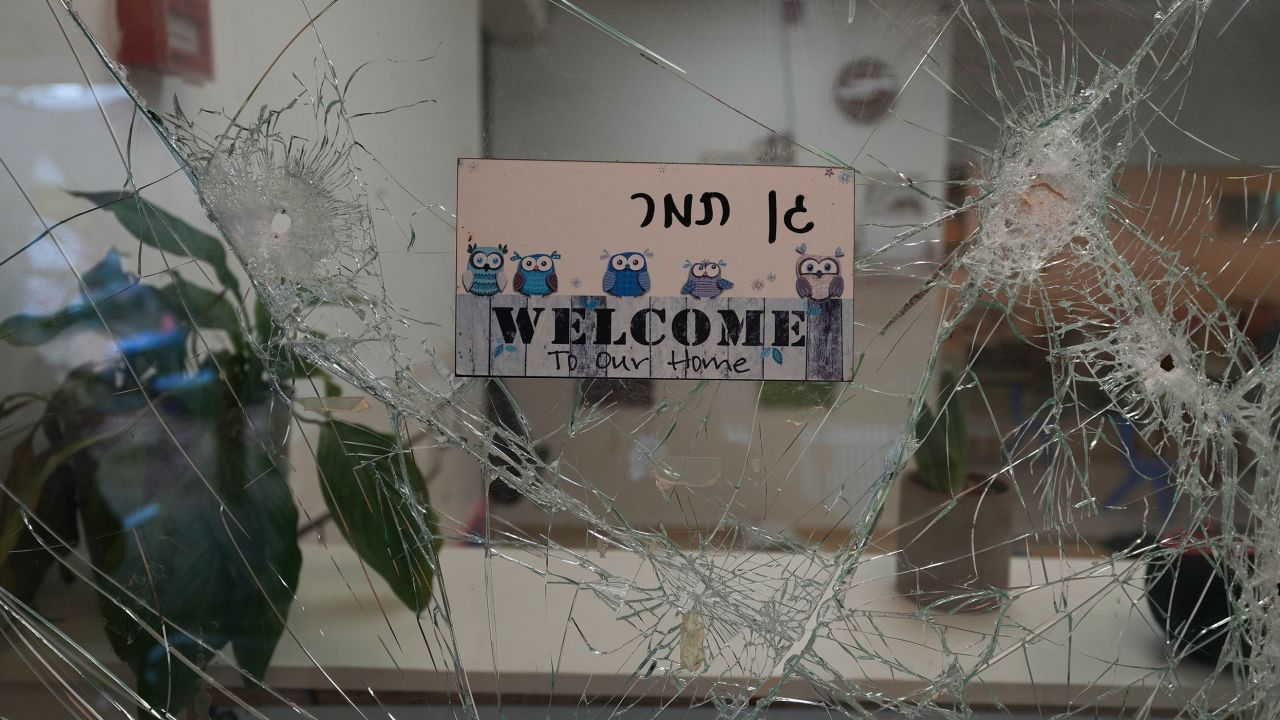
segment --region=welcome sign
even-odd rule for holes
[[[458,160],[458,196],[455,372],[464,376],[789,380],[849,380],[853,370],[853,293],[851,261],[854,244],[854,187],[852,173],[834,168],[463,159]]]

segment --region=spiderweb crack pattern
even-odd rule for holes
[[[515,418],[495,419],[477,399],[490,381],[455,378],[444,364],[448,349],[409,347],[403,330],[418,321],[390,299],[382,264],[388,245],[375,230],[380,200],[365,178],[381,163],[361,142],[352,119],[372,115],[349,109],[347,96],[357,72],[343,79],[327,55],[317,60],[317,78],[294,97],[245,116],[251,97],[234,113],[140,112],[184,170],[204,209],[262,301],[273,331],[252,344],[264,364],[295,355],[385,405],[397,452],[414,447],[466,455],[488,484],[499,480],[552,519],[587,528],[591,549],[525,529],[444,517],[445,535],[482,545],[486,567],[535,574],[546,588],[572,586],[576,602],[602,604],[633,639],[618,648],[607,631],[570,619],[564,630],[623,678],[620,691],[598,698],[584,691],[578,704],[613,716],[637,707],[627,688],[660,686],[663,706],[704,706],[723,718],[759,717],[774,707],[802,702],[857,718],[893,711],[909,717],[967,717],[977,697],[1006,712],[999,687],[987,687],[983,671],[1044,646],[1070,648],[1076,627],[1104,613],[1119,593],[1129,614],[1142,617],[1141,563],[1173,559],[1191,549],[1209,553],[1235,585],[1217,677],[1187,688],[1173,669],[1191,650],[1170,644],[1168,662],[1121,691],[1093,688],[1124,664],[1119,656],[1095,658],[1096,676],[1068,678],[1069,715],[1115,705],[1144,716],[1158,691],[1184,698],[1187,718],[1280,715],[1280,537],[1280,360],[1247,337],[1241,310],[1171,247],[1214,207],[1186,202],[1156,236],[1141,220],[1144,198],[1121,191],[1117,178],[1136,155],[1155,156],[1146,139],[1151,126],[1175,117],[1212,5],[1208,0],[1149,3],[1149,30],[1121,57],[1092,48],[1074,34],[1071,3],[1021,4],[963,0],[940,4],[939,18],[971,36],[987,56],[1000,138],[982,157],[970,200],[900,232],[890,247],[917,243],[917,236],[963,215],[976,219],[972,230],[879,333],[879,344],[917,318],[920,306],[946,298],[918,387],[904,399],[906,422],[884,450],[883,469],[860,503],[828,496],[818,513],[825,524],[850,528],[846,537],[826,544],[743,517],[740,498],[771,476],[748,463],[727,499],[661,468],[661,451],[674,438],[705,436],[721,384],[711,380],[671,387],[631,426],[611,399],[593,401],[578,390],[559,431],[569,444],[607,433],[658,438],[640,453],[668,498],[712,503],[716,519],[691,543],[662,528],[633,525],[608,484],[575,464],[571,449],[548,453],[542,432],[513,401]],[[930,609],[851,601],[879,560],[873,533],[917,444],[913,431],[949,342],[991,318],[1035,329],[1020,338],[1043,353],[1053,386],[1042,412],[998,433],[1000,443],[1015,446],[991,477],[1032,476],[1018,500],[1039,524],[1009,544],[1048,540],[1059,556],[1080,517],[1107,511],[1091,486],[1090,451],[1128,425],[1147,451],[1169,460],[1168,482],[1191,527],[1213,531],[1155,542],[1175,528],[1158,516],[1120,553],[1066,563],[1061,578],[1044,573],[1027,586],[972,593],[969,602],[995,600],[989,629],[983,633]],[[169,717],[16,596],[0,589],[4,638],[32,666],[48,663],[74,671],[80,687],[66,704],[101,696],[115,713]],[[468,718],[481,714],[470,685],[436,532],[406,470],[391,490],[410,509],[396,529],[428,554],[439,588],[420,628],[437,670],[451,676],[451,699]],[[860,163],[793,139],[710,93],[690,72],[575,3],[553,0],[552,5],[702,94],[820,160],[852,170]],[[836,414],[881,390],[860,371],[854,382],[837,387],[829,404],[794,412],[793,468]],[[269,716],[181,652],[169,654],[253,717]],[[143,99],[95,41],[98,58],[142,112]],[[1053,613],[1027,622],[1018,605],[1029,597],[1051,598]],[[1050,17],[1061,45],[1017,24],[1039,13]],[[71,558],[61,564],[94,588],[113,581]],[[980,338],[967,355],[969,385],[986,398],[979,367]],[[62,541],[24,504],[24,523],[52,547]],[[881,251],[858,258],[854,269],[868,275],[885,272]],[[262,681],[257,688],[307,718],[312,714]],[[906,656],[911,645],[936,649],[936,660],[921,664]],[[165,647],[171,626],[135,619]],[[151,608],[143,585],[125,588],[132,604]],[[231,663],[226,650],[194,640],[204,654]],[[1246,240],[1270,245],[1270,229],[1255,225]],[[618,572],[607,554],[633,560],[632,575]],[[274,379],[280,402],[291,402],[286,379]],[[330,3],[298,32],[315,32]],[[900,682],[878,681],[869,667],[884,668]],[[72,8],[61,9],[73,25],[88,32]],[[347,704],[360,704],[330,680]],[[872,4],[850,2],[850,16]]]

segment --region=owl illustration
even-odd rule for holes
[[[508,251],[506,244],[494,246],[477,246],[469,242],[467,247],[468,259],[466,270],[462,276],[463,286],[469,293],[480,296],[493,296],[505,290],[506,279],[502,271],[505,264],[505,256]]]
[[[685,267],[689,269],[688,278],[681,289],[681,293],[701,299],[709,299],[717,297],[724,291],[733,287],[733,283],[720,275],[725,264],[725,260],[713,261],[705,259],[698,262],[686,261]]]
[[[839,297],[843,294],[845,281],[842,272],[840,259],[845,254],[841,248],[837,248],[834,255],[828,256],[811,255],[807,253],[805,244],[800,244],[795,251],[802,256],[796,263],[796,290],[800,297],[818,301]]]
[[[541,253],[522,256],[518,253],[513,253],[509,259],[519,262],[512,283],[513,290],[527,296],[545,296],[558,291],[558,280],[554,261],[560,259],[561,255],[555,250],[549,254]]]
[[[608,255],[608,250],[602,258],[608,257],[608,264],[603,279],[603,291],[617,297],[639,297],[650,291],[651,281],[647,266],[647,256],[652,254],[647,250],[643,252],[624,252]]]

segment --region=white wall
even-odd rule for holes
[[[542,31],[519,42],[496,43],[489,52],[490,154],[497,157],[672,162],[750,162],[767,132],[726,105],[876,175],[897,169],[917,179],[945,179],[950,100],[943,84],[950,69],[949,40],[935,43],[942,18],[935,2],[894,2],[888,14],[861,2],[851,23],[846,3],[800,3],[805,13],[799,25],[785,25],[780,2],[699,2],[598,0],[581,4],[588,11],[687,72],[673,74],[567,12],[554,9]],[[869,484],[883,470],[885,445],[897,435],[908,408],[901,394],[916,390],[937,324],[937,310],[927,302],[908,332],[875,337],[882,325],[919,285],[900,274],[898,278],[856,278],[856,351],[869,353],[857,381],[875,390],[850,388],[853,399],[830,416],[815,410],[764,410],[755,434],[752,424],[759,385],[747,382],[722,382],[686,408],[664,452],[669,459],[687,456],[718,457],[723,475],[717,486],[700,492],[712,498],[707,503],[667,501],[657,490],[635,441],[656,444],[674,418],[674,410],[643,423],[641,411],[623,409],[606,426],[568,442],[556,436],[548,444],[564,450],[565,466],[605,490],[632,523],[713,527],[726,501],[740,518],[775,529],[796,525],[822,528],[853,523],[838,499],[859,505]],[[885,59],[901,80],[914,76],[894,108],[900,116],[873,127],[854,124],[839,114],[831,91],[843,64],[864,55]],[[568,421],[573,396],[570,382],[510,382],[539,435]],[[541,517],[525,504],[502,512],[515,521],[535,526]],[[676,403],[694,383],[669,382],[658,393]],[[830,164],[801,149],[792,164]],[[790,63],[795,80],[790,102],[784,67]],[[736,494],[728,486],[745,480]]]
[[[935,46],[922,72],[915,72],[939,31],[937,3],[914,0],[898,3],[892,16],[868,8],[848,23],[845,8],[823,3],[803,3],[805,15],[798,25],[783,25],[781,2],[699,2],[598,0],[580,5],[686,71],[684,75],[664,71],[638,53],[564,11],[553,11],[540,39],[495,45],[490,56],[492,119],[489,149],[497,157],[686,162],[699,162],[709,154],[744,152],[766,132],[683,80],[697,84],[723,102],[778,130],[791,130],[800,141],[826,151],[870,173],[882,163],[929,180],[944,177],[949,104],[945,89],[927,73],[945,80],[949,72],[949,37]],[[866,55],[887,60],[901,80],[916,74],[896,105],[896,112],[924,129],[893,120],[874,127],[846,121],[832,100],[832,88],[843,63]],[[794,67],[794,103],[788,102],[784,64]],[[830,164],[801,150],[793,164]]]

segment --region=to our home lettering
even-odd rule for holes
[[[692,355],[686,347],[678,351],[671,349],[669,358],[663,363],[676,371],[702,372],[707,371],[723,371],[741,374],[750,372],[749,361],[742,357],[731,360],[713,355]],[[603,370],[617,370],[638,371],[650,364],[650,357],[635,358],[615,355],[606,350],[600,350],[593,359],[595,368]],[[571,373],[579,369],[579,359],[568,350],[552,350],[547,353],[555,362],[555,370],[567,369]]]

